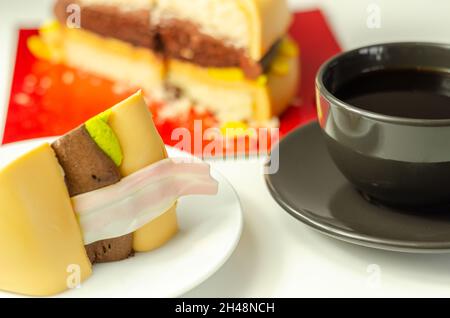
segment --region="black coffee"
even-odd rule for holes
[[[333,93],[341,100],[365,110],[385,115],[418,119],[450,119],[450,73],[446,72],[430,71],[422,71],[410,69],[400,70],[391,69],[393,70],[382,70],[369,72],[357,77],[337,88],[337,91]]]

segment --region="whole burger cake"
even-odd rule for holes
[[[42,57],[119,82],[142,88],[146,95],[167,105],[167,116],[178,116],[180,110],[187,110],[179,104],[187,104],[197,110],[211,112],[222,126],[232,122],[241,122],[255,126],[264,126],[285,110],[294,96],[298,83],[298,49],[286,34],[292,19],[285,0],[73,0],[57,0],[54,9],[57,21],[44,25],[40,31],[41,50],[31,50]]]

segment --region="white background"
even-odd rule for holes
[[[339,242],[316,233],[287,215],[271,198],[265,186],[259,163],[239,161],[214,163],[215,167],[227,176],[240,195],[245,215],[245,229],[240,243],[235,253],[223,268],[207,281],[185,296],[192,297],[307,297],[322,296],[341,297],[354,296],[358,297],[375,296],[420,296],[429,297],[450,296],[450,255],[416,255],[379,251]],[[429,41],[450,43],[450,0],[295,0],[290,2],[295,9],[323,8],[339,41],[345,50],[370,43],[393,41]],[[16,42],[16,31],[18,26],[35,26],[51,16],[51,1],[37,0],[0,0],[0,128],[3,120],[13,67],[13,59]],[[381,29],[371,29],[366,26],[368,5],[374,3],[381,7]],[[379,275],[369,274],[374,269]]]

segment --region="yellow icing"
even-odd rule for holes
[[[284,38],[281,43],[279,50],[280,50],[280,54],[287,57],[295,57],[299,56],[299,49],[297,43],[292,40],[289,38]]]
[[[253,136],[255,131],[252,129],[248,129],[250,128],[248,124],[244,122],[227,122],[221,126],[221,131],[222,135],[231,138],[245,136]]]
[[[282,41],[278,50],[278,53],[270,65],[270,72],[276,75],[285,76],[289,74],[291,65],[291,59],[299,57],[299,50],[297,44],[288,38],[284,38]]]
[[[208,75],[212,78],[219,80],[226,81],[231,81],[231,82],[244,80],[245,78],[244,72],[239,68],[207,68]]]

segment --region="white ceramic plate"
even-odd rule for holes
[[[119,262],[95,265],[93,274],[80,288],[68,291],[58,296],[63,297],[179,297],[204,281],[217,271],[229,258],[238,244],[242,231],[243,221],[239,198],[230,184],[224,177],[216,171],[212,170],[213,177],[219,181],[219,193],[215,196],[193,196],[180,199],[177,211],[179,219],[180,231],[176,237],[158,250],[147,253],[137,254],[132,258]],[[0,167],[22,154],[44,142],[50,142],[54,139],[36,139],[0,147]],[[168,148],[169,156],[175,158],[192,156],[173,148]],[[0,297],[18,297],[13,294],[0,291]]]

